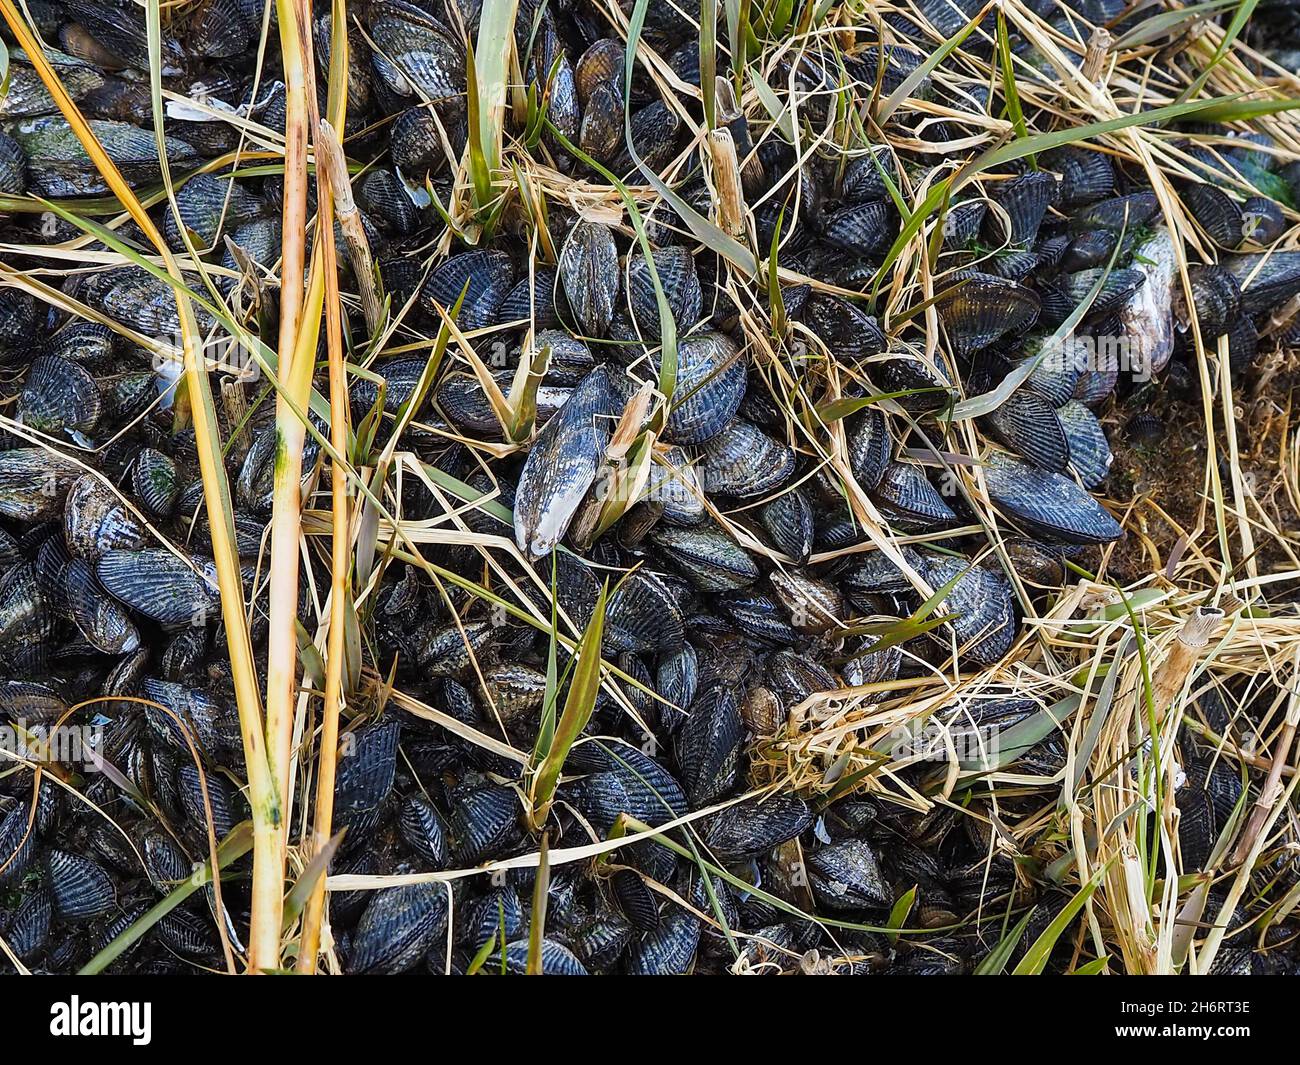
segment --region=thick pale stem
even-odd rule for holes
[[[326,662],[327,666],[312,842],[313,855],[321,853],[331,837],[345,650],[345,617],[351,545],[346,471],[342,463],[331,460],[332,540],[330,610]],[[332,236],[333,197],[337,195],[334,174],[330,174],[322,182],[318,170],[321,243],[327,299],[326,325],[328,346],[331,423],[331,443],[341,456],[348,452],[348,401],[334,243],[327,235]],[[312,973],[316,971],[325,898],[324,872],[311,892],[304,914],[297,965],[298,972]],[[323,122],[317,140],[318,145],[333,136],[328,124]]]
[[[307,154],[309,127],[305,39],[299,24],[300,12],[292,0],[276,0],[286,94],[286,136],[284,164],[282,220],[282,245],[279,337],[280,371],[282,379],[290,370],[282,361],[294,347],[302,311],[307,209]]]
[[[716,220],[719,226],[732,237],[742,237],[745,231],[745,204],[735,144],[729,129],[721,128],[709,131],[707,138],[713,169],[713,177],[717,200]]]
[[[295,409],[305,410],[309,401],[324,289],[324,257],[319,254],[314,258],[304,324],[293,350],[289,374],[283,378],[286,393],[277,398],[275,467],[269,597],[267,731],[269,755],[283,810],[290,809],[289,786],[298,650],[296,627],[298,603],[302,460],[307,428]]]
[[[298,649],[296,631],[299,568],[300,486],[305,427],[283,393],[278,395],[276,415],[277,444],[271,546],[267,688],[266,744],[282,816],[277,848],[281,898],[274,914],[264,913],[262,918],[281,930],[283,881],[290,803],[290,773]],[[286,92],[286,138],[284,176],[279,341],[279,374],[295,407],[304,410],[315,359],[315,339],[319,324],[319,267],[313,269],[314,316],[303,329],[303,286],[306,234],[307,150],[309,131],[309,48],[310,0],[276,0]]]

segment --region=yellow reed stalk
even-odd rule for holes
[[[345,648],[347,595],[351,542],[346,469],[341,461],[331,460],[332,539],[330,612],[327,640],[325,689],[312,838],[312,856],[319,855],[331,839]],[[336,134],[328,119],[318,123],[315,141],[319,158],[329,157],[338,167],[318,166],[318,230],[325,281],[331,441],[338,455],[347,455],[349,404],[343,348],[341,302],[338,287],[333,225],[336,202],[351,198],[347,173]],[[299,973],[313,974],[317,967],[325,900],[325,877],[323,873],[313,888],[304,911],[296,967]],[[331,58],[334,68],[343,72],[343,77],[331,77],[332,90],[328,110],[340,126],[346,114],[347,88],[347,33],[335,32]],[[368,329],[373,336],[378,326],[378,310],[362,299]],[[354,272],[360,273],[363,264],[357,261],[358,247],[348,240],[354,259]],[[373,280],[373,265],[370,278],[357,277],[363,293]],[[377,305],[377,294],[372,282],[369,287]],[[339,19],[341,4],[335,6],[335,19]]]
[[[298,606],[302,460],[307,428],[294,409],[305,410],[309,402],[324,294],[324,257],[318,249],[313,258],[303,326],[288,360],[290,371],[281,378],[284,390],[277,398],[277,443],[271,535],[271,573],[269,595],[268,676],[266,733],[268,753],[283,811],[290,810],[290,771],[298,654],[296,626]],[[281,855],[287,843],[287,815],[281,827]]]
[[[340,462],[331,461],[332,535],[330,609],[327,642],[325,691],[312,839],[312,855],[320,853],[331,837],[345,650],[347,591],[350,560],[350,529],[346,470]],[[339,454],[346,454],[348,435],[348,402],[334,249],[330,240],[322,243],[329,311],[326,317],[330,388],[331,442]],[[298,972],[315,973],[324,908],[325,876],[316,882],[305,909],[297,964]],[[332,226],[331,212],[322,196],[322,226]]]
[[[298,602],[302,456],[307,428],[295,411],[306,409],[313,373],[323,293],[323,257],[314,258],[305,309],[303,291],[306,227],[307,151],[310,114],[310,0],[276,0],[287,106],[283,209],[279,341],[279,376],[285,387],[276,398],[276,449],[271,537],[266,728],[267,751],[282,811],[290,810],[290,776],[298,652],[296,627]],[[288,815],[282,819],[278,852],[281,886],[287,845]],[[282,900],[273,913],[260,914],[267,924],[261,932],[269,937],[272,920],[278,937],[282,924]]]

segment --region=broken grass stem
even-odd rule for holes
[[[373,258],[360,213],[353,199],[346,162],[338,134],[328,120],[322,118],[315,144],[317,158],[324,168],[334,200],[334,211],[347,247],[357,285],[368,335],[373,338],[378,335],[383,317],[383,304]]]

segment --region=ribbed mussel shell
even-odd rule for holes
[[[450,895],[446,886],[438,883],[418,883],[381,890],[374,893],[357,926],[348,960],[348,970],[353,973],[394,974],[405,972],[414,967],[445,933],[450,905]]]
[[[83,433],[92,432],[99,423],[104,406],[99,386],[94,377],[81,365],[57,356],[41,356],[32,362],[18,405],[19,418],[23,423],[40,432],[55,434],[68,430]]]
[[[75,623],[88,642],[98,650],[109,655],[127,654],[140,646],[140,635],[125,609],[101,588],[90,562],[79,558],[69,564],[65,573],[66,597]]]
[[[1012,520],[1052,540],[1068,543],[1104,543],[1118,539],[1122,532],[1113,517],[1073,481],[1059,474],[1041,470],[1004,456],[993,455],[985,467],[984,473],[991,501]]]
[[[558,272],[568,304],[584,334],[595,337],[604,336],[613,317],[619,286],[618,255],[612,231],[602,223],[593,221],[580,221],[573,228],[565,240],[560,256]]]
[[[136,550],[144,545],[146,535],[144,527],[124,501],[96,475],[87,473],[80,477],[69,492],[64,510],[64,533],[68,549],[73,555],[93,561],[100,559],[108,552]]]
[[[59,514],[71,486],[82,473],[82,466],[48,449],[32,447],[0,451],[0,517],[27,522],[46,520]]]
[[[215,576],[209,564],[199,562],[197,571],[188,561],[166,549],[144,550],[109,550],[98,559],[96,573],[102,585],[123,604],[167,626],[178,626],[215,617],[219,611],[219,598]]]
[[[462,330],[476,330],[490,324],[499,304],[509,292],[513,278],[513,267],[508,254],[495,250],[471,250],[451,257],[432,272],[420,292],[421,301],[435,316],[439,307],[449,313],[460,300],[460,309],[457,323]]]
[[[1039,314],[1039,301],[1034,293],[1011,282],[988,275],[975,274],[962,279],[956,286],[938,295],[937,305],[951,344],[956,354],[969,354],[987,347],[1008,333],[1024,332],[1033,325]]]
[[[678,363],[675,392],[665,428],[665,438],[671,442],[686,445],[704,443],[719,434],[739,409],[746,392],[747,378],[745,357],[730,338],[721,333],[709,333],[680,340],[678,347]]]

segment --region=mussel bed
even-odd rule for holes
[[[310,28],[320,108],[332,98],[330,54],[347,39],[345,148],[355,210],[332,230],[347,361],[351,543],[344,694],[320,969],[335,973],[966,973],[1016,965],[1080,888],[1075,846],[1089,847],[1088,875],[1135,825],[1166,844],[1152,861],[1208,919],[1245,929],[1208,953],[1214,973],[1300,972],[1292,898],[1300,879],[1294,800],[1261,849],[1237,855],[1276,756],[1279,696],[1299,633],[1295,484],[1285,479],[1300,336],[1300,124],[1287,112],[1202,122],[1197,115],[1017,153],[1017,139],[1086,122],[1073,109],[1103,93],[1117,115],[1172,103],[1206,63],[1188,29],[1113,0],[1030,0],[1005,19],[993,12],[939,64],[925,61],[985,6],[976,0],[899,0],[869,19],[846,6],[754,4],[753,51],[735,72],[724,20],[704,64],[697,4],[519,0],[504,111],[504,163],[486,200],[474,183],[481,113],[468,105],[467,61],[494,5],[476,0],[349,0],[342,30],[319,2]],[[270,543],[280,449],[275,382],[286,191],[283,144],[291,112],[274,15],[258,0],[202,0],[165,13],[154,61],[143,7],[127,0],[27,0],[25,27],[46,45],[37,63],[12,28],[0,133],[0,971],[78,972],[145,920],[109,972],[167,974],[240,968],[250,931],[249,856],[156,921],[145,916],[249,819],[248,776],[192,395],[182,373],[186,324],[148,232],[127,215],[45,81],[51,70],[185,273],[213,397],[236,548],[255,663],[266,682]],[[311,868],[331,564],[330,330],[322,325],[304,460],[291,874]],[[1150,972],[1117,884],[1102,886],[1101,923],[1062,937],[1043,967],[1064,973],[1108,952],[1110,972]],[[1300,26],[1290,5],[1265,1],[1222,65],[1271,84],[1300,65]],[[578,640],[600,625],[601,683],[538,824],[538,765],[580,699]],[[1185,624],[1226,618],[1203,671],[1170,675]],[[302,917],[286,925],[284,965],[295,964]],[[546,895],[540,951],[529,946],[540,886]],[[1267,629],[1244,648],[1232,634],[1253,622]],[[1222,913],[1239,870],[1252,888]]]

